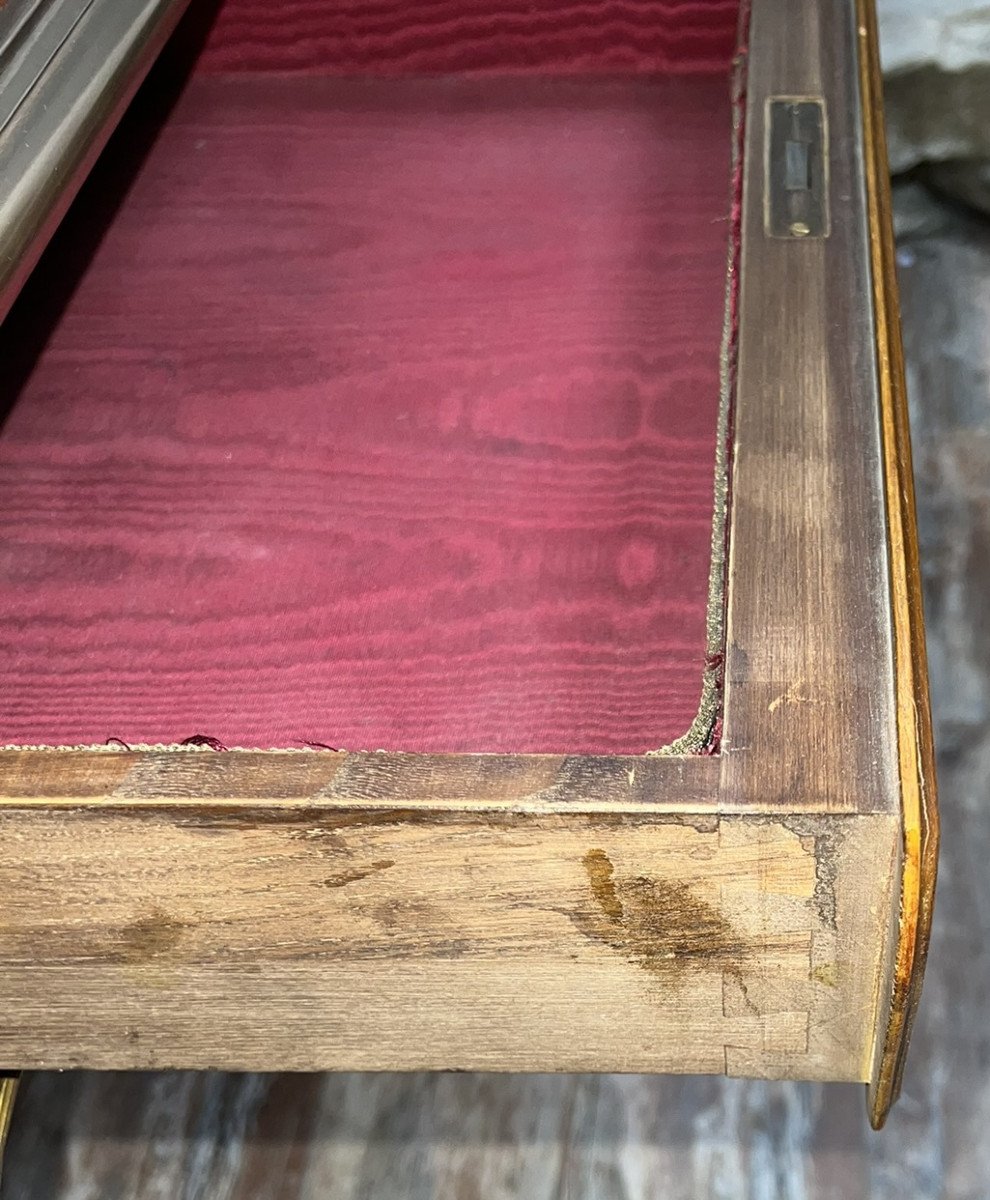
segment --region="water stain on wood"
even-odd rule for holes
[[[156,907],[144,916],[122,927],[119,934],[119,955],[121,961],[133,964],[144,963],[170,953],[177,947],[189,925],[172,917]]]
[[[614,879],[614,868],[608,856],[601,850],[591,849],[585,856],[583,861],[592,891],[603,913],[612,921],[621,923],[624,917],[624,909],[616,891]]]
[[[594,903],[571,916],[581,933],[612,948],[649,972],[672,982],[700,965],[730,971],[753,950],[719,911],[682,882],[639,876],[617,876],[609,856],[601,849],[590,849],[582,860]]]

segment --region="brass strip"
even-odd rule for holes
[[[889,553],[898,754],[903,832],[898,928],[885,1030],[881,1030],[868,1094],[871,1125],[881,1129],[900,1089],[910,1033],[919,1000],[929,942],[937,866],[939,828],[908,409],[898,311],[898,298],[892,230],[890,185],[883,118],[882,91],[874,0],[856,0],[867,191]]]
[[[19,1083],[19,1075],[14,1073],[0,1075],[0,1173],[2,1173],[3,1156],[11,1123],[15,1101]]]

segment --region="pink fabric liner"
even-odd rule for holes
[[[375,74],[536,71],[547,73],[728,73],[736,46],[739,0],[403,0],[225,0],[199,62],[200,71],[288,71]]]
[[[26,382],[0,438],[0,739],[14,743],[175,742],[200,733],[228,745],[460,751],[642,753],[683,734],[697,711],[703,668],[729,205],[730,97],[727,77],[359,80],[250,75],[194,78],[155,143]]]

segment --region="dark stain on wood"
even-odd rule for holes
[[[174,918],[156,907],[142,917],[122,927],[119,934],[119,956],[121,961],[133,964],[141,964],[168,954],[176,949],[189,925]]]
[[[603,849],[590,849],[582,860],[594,904],[571,915],[581,933],[623,954],[630,961],[671,983],[687,970],[703,966],[732,971],[754,950],[717,909],[682,882],[639,876],[617,876],[612,862]]]
[[[341,871],[326,878],[323,882],[323,886],[330,888],[339,888],[363,879],[394,866],[394,859],[376,860],[366,867],[362,868],[357,867]]]
[[[599,849],[593,849],[588,851],[583,860],[593,894],[602,911],[610,920],[621,922],[624,917],[624,909],[615,889],[613,865],[605,852]]]

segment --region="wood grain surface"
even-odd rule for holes
[[[275,8],[264,0],[225,0],[201,60],[203,70],[327,71],[382,74],[498,71],[583,72],[727,71],[734,52],[739,0],[699,0],[686,4],[671,0],[534,0],[418,0],[400,5],[383,0],[336,0],[331,4],[302,0],[285,0]]]
[[[163,127],[23,385],[0,439],[1,741],[11,743],[173,742],[201,733],[229,745],[461,751],[644,753],[683,735],[697,712],[703,674],[729,202],[730,115],[727,76],[640,80],[344,80],[248,76],[194,80]],[[86,198],[0,337],[0,351],[16,356],[54,281],[99,210]],[[89,184],[88,197],[117,199],[118,169],[112,157]],[[121,138],[148,137],[137,114]]]
[[[923,233],[901,244],[901,283],[919,488],[919,505],[944,828],[943,870],[928,977],[901,1100],[880,1136],[867,1129],[860,1090],[839,1086],[625,1075],[351,1074],[334,1075],[102,1074],[87,1072],[30,1075],[21,1093],[2,1188],[3,1200],[198,1200],[209,1195],[237,1200],[397,1199],[439,1196],[591,1200],[754,1200],[903,1200],[983,1200],[990,1166],[990,1150],[983,1135],[990,1098],[990,1038],[984,1000],[990,981],[990,881],[984,866],[990,851],[984,787],[990,766],[990,639],[985,598],[990,582],[990,345],[990,238],[984,226],[929,204]]]
[[[897,824],[890,816],[793,816],[779,821],[637,813],[522,812],[512,804],[473,813],[355,809],[318,803],[300,808],[94,807],[67,816],[60,808],[3,809],[0,872],[7,888],[0,948],[5,1017],[0,1032],[0,1063],[22,1067],[192,1067],[318,1069],[336,1068],[641,1069],[793,1077],[866,1079],[877,973]]]
[[[756,799],[786,808],[799,798],[831,810],[883,804],[900,811],[891,635],[890,580],[879,419],[879,397],[857,65],[857,23],[854,5],[843,0],[802,3],[768,0],[753,7],[749,57],[737,388],[730,524],[722,803],[746,805]],[[822,95],[827,109],[832,220],[828,238],[767,238],[763,223],[765,105],[771,95]]]

